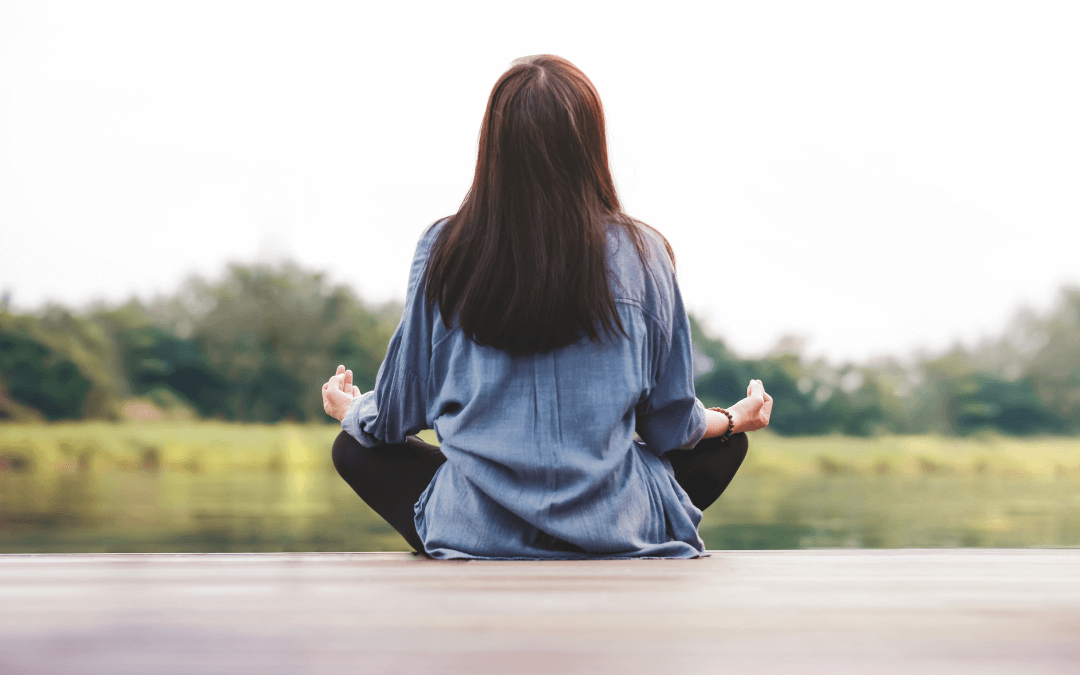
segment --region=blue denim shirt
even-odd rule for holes
[[[425,427],[436,430],[446,460],[415,505],[415,525],[427,553],[435,558],[516,558],[697,557],[705,552],[697,530],[702,515],[676,481],[664,452],[698,443],[706,429],[704,407],[695,397],[689,324],[672,267],[662,244],[650,233],[647,271],[642,265],[633,243],[621,228],[609,227],[607,252],[610,284],[626,334],[596,342],[586,339],[548,353],[513,357],[498,349],[476,344],[455,324],[445,328],[437,307],[427,307],[420,283],[430,248],[442,225],[440,221],[422,235],[413,260],[404,312],[378,374],[375,389],[356,399],[341,425],[364,446],[401,442]]]

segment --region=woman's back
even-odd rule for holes
[[[739,424],[748,431],[766,425],[771,407],[759,380],[748,385],[748,397],[727,411],[706,412],[694,394],[689,324],[675,279],[672,252],[661,235],[623,214],[608,163],[603,109],[596,89],[582,72],[561,57],[543,55],[517,60],[494,85],[482,123],[474,181],[458,212],[425,232],[414,255],[404,316],[389,346],[373,392],[359,396],[344,365],[323,387],[324,406],[347,430],[334,444],[334,462],[344,479],[413,546],[435,557],[695,557],[705,550],[697,533],[702,511],[720,495],[745,456],[745,439],[731,436]],[[441,449],[407,436],[427,427],[438,431]]]
[[[694,397],[689,327],[665,245],[647,235],[648,268],[623,227],[608,227],[607,259],[612,293],[625,332],[594,341],[587,338],[549,352],[520,356],[474,342],[455,322],[445,326],[436,307],[425,302],[421,280],[430,249],[444,223],[438,223],[421,237],[413,263],[405,312],[389,348],[374,393],[360,400],[343,422],[344,428],[365,445],[404,442],[405,436],[428,426],[437,431],[446,460],[416,505],[415,525],[428,553],[436,557],[470,557],[697,556],[704,550],[696,529],[701,515],[675,480],[661,453],[698,441],[705,432],[704,410]]]

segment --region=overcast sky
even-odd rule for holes
[[[662,5],[658,3],[313,3],[23,3],[0,0],[0,285],[23,310],[51,300],[73,305],[169,292],[191,273],[218,276],[227,262],[291,259],[347,283],[372,302],[403,297],[412,249],[423,228],[457,209],[471,181],[479,126],[490,87],[514,57],[545,52],[565,56],[592,78],[604,101],[615,177],[626,211],[664,232],[677,252],[681,287],[688,307],[742,354],[761,354],[787,333],[805,337],[807,354],[845,360],[939,348],[1000,331],[1019,306],[1049,307],[1061,285],[1080,282],[1080,4],[1073,2],[717,3]]]

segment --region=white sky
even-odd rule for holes
[[[350,284],[372,302],[402,297],[414,241],[428,224],[456,210],[471,180],[479,125],[490,87],[514,57],[547,51],[569,58],[594,81],[605,104],[615,174],[626,211],[660,229],[675,246],[686,305],[743,355],[763,353],[784,333],[805,336],[808,354],[840,359],[939,348],[999,331],[1020,305],[1047,308],[1061,285],[1080,281],[1080,3],[1023,2],[679,3],[431,3],[24,3],[0,0],[0,284],[23,310],[51,300],[73,305],[169,292],[192,272],[218,276],[227,262],[291,258]]]

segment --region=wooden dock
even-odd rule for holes
[[[0,674],[176,674],[434,673],[818,673],[1019,674],[1080,672],[1080,550],[948,550],[717,551],[706,559],[686,561],[506,562],[434,562],[399,553],[313,554],[216,554],[0,555]]]

